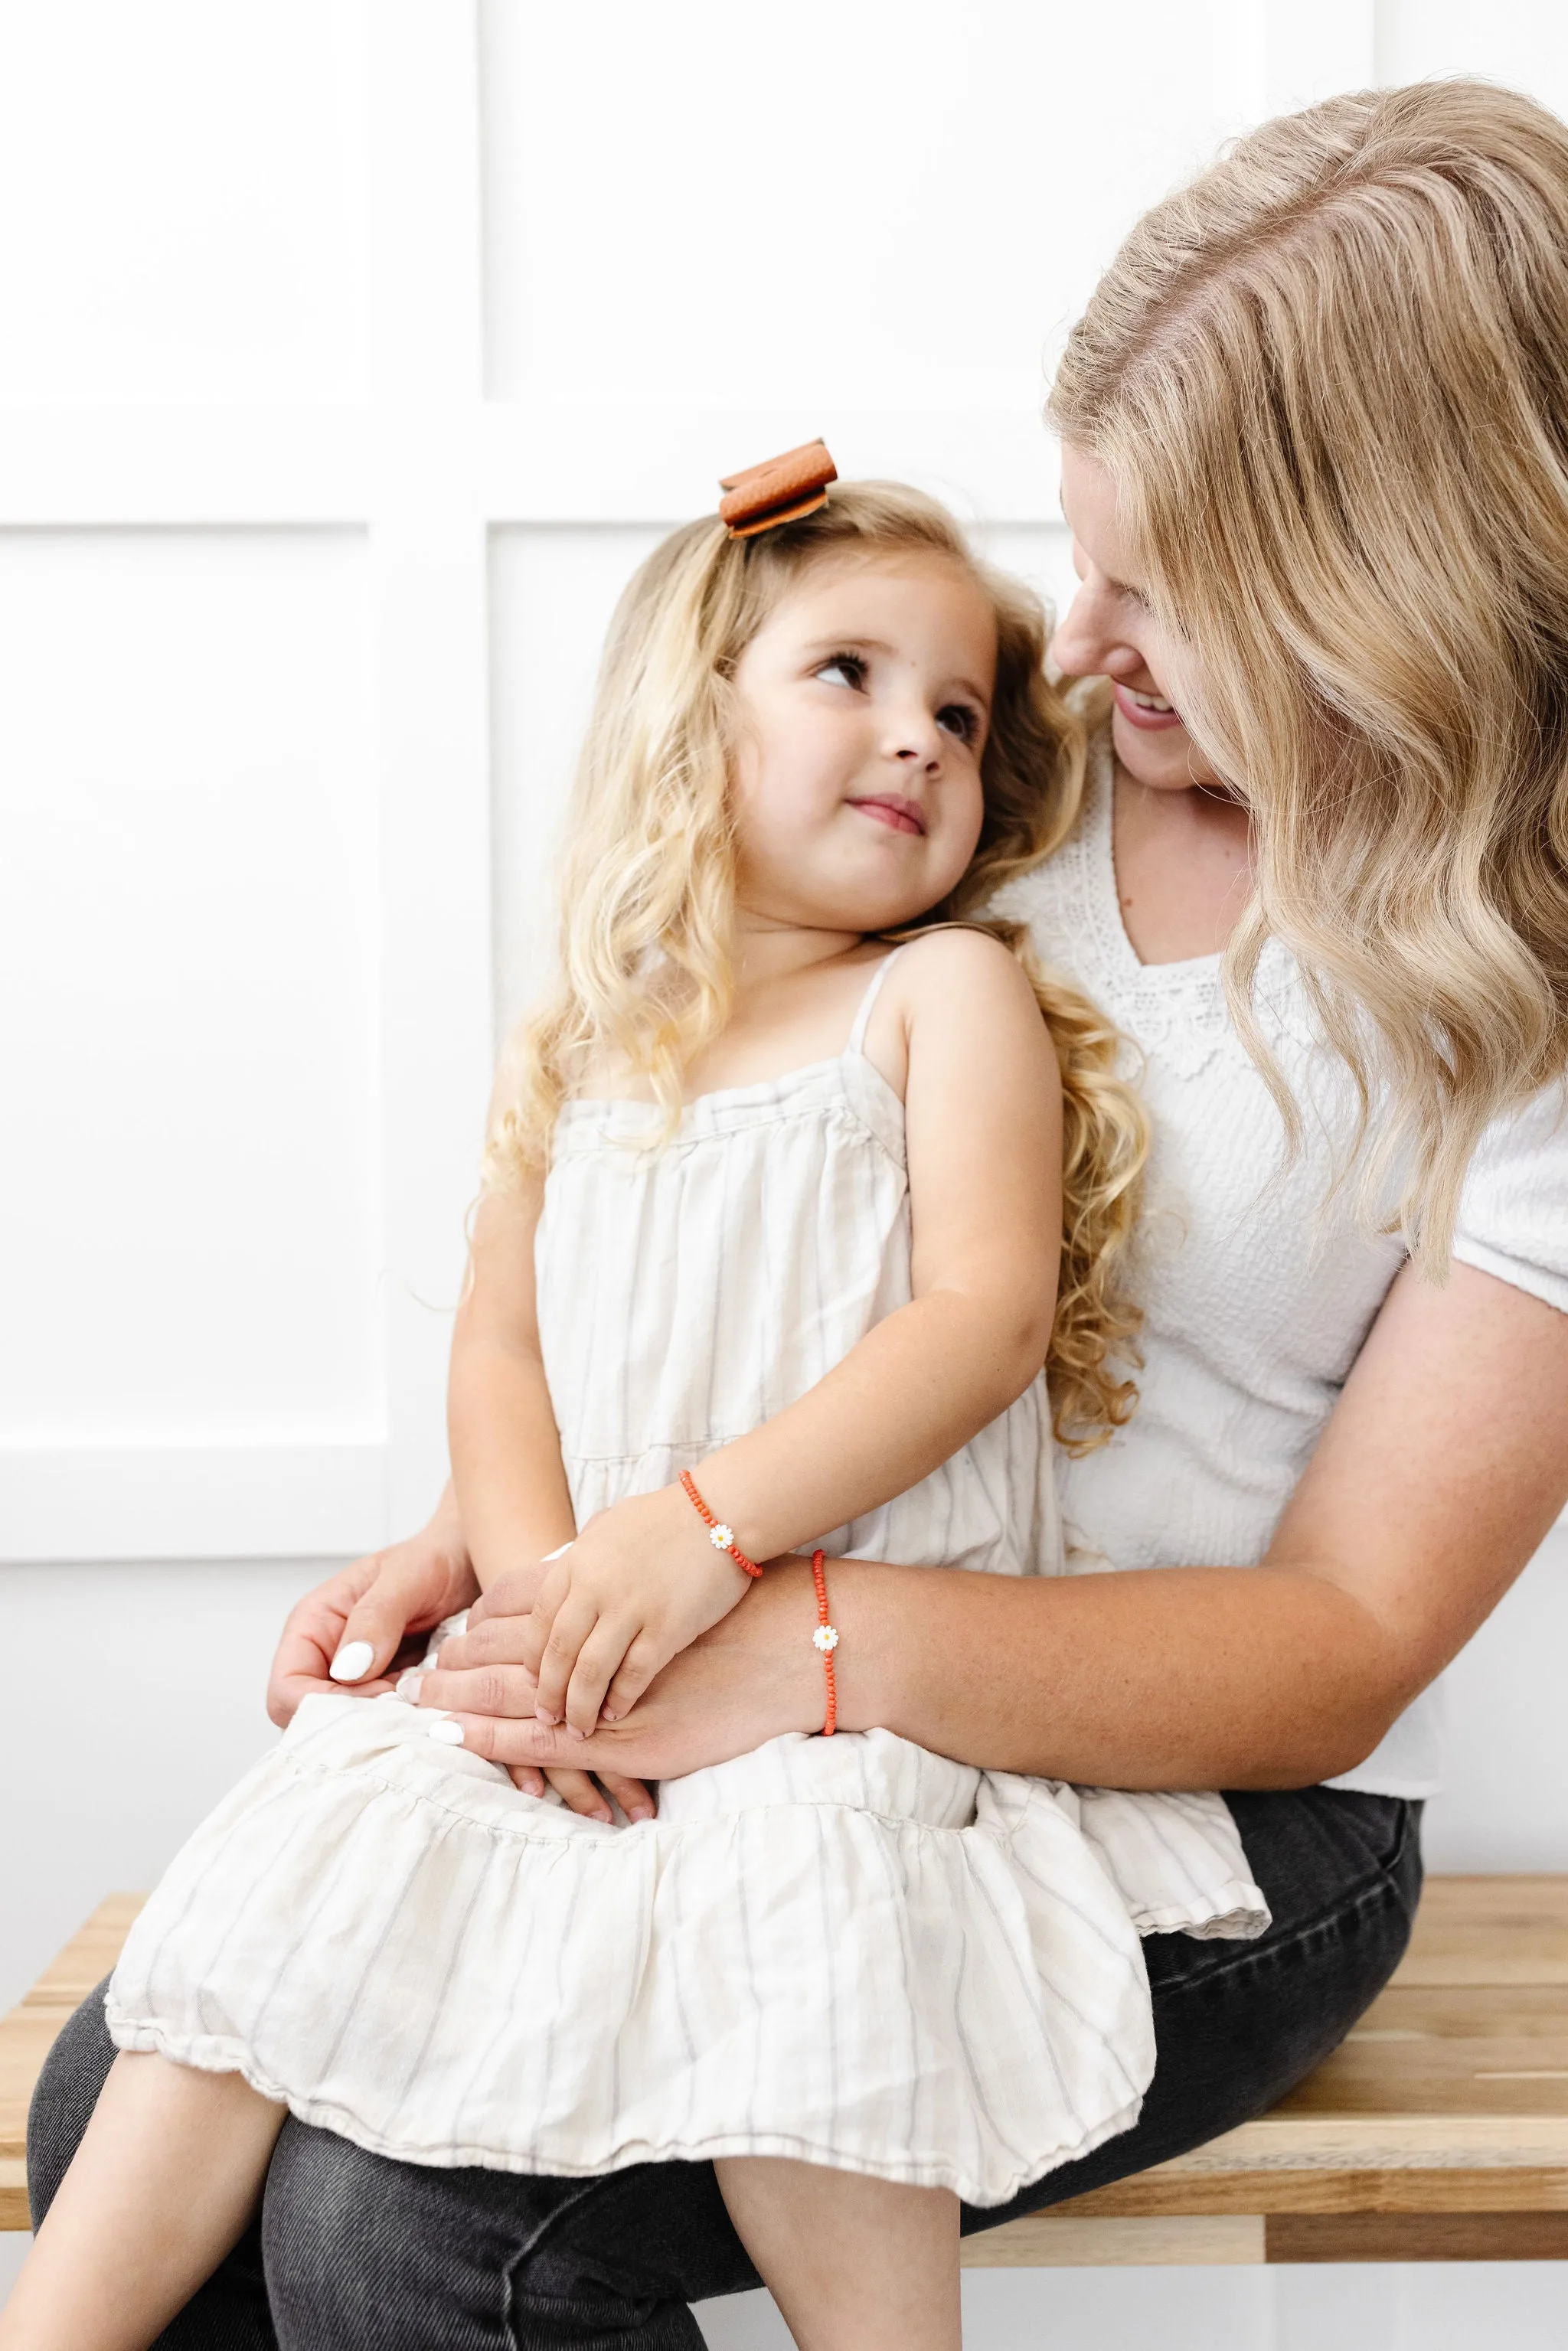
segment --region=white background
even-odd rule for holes
[[[1040,404],[1051,351],[1135,213],[1249,122],[1333,89],[1466,68],[1519,83],[1568,112],[1568,13],[1546,0],[794,0],[794,5],[475,0],[0,0],[0,1560],[6,1681],[1,1713],[0,2001],[10,2001],[104,1890],[150,1883],[184,1831],[267,1740],[259,1691],[278,1619],[327,1563],[414,1522],[440,1486],[442,1362],[494,1039],[538,970],[552,832],[604,621],[621,582],[663,527],[712,505],[716,475],[822,431],[846,473],[904,474],[948,496],[1014,566],[1059,589],[1067,567]],[[1559,2339],[1563,2271],[1061,2273],[970,2277],[969,2339],[983,2351],[1121,2341],[1399,2351]],[[1454,1782],[1430,1814],[1429,1857],[1438,1867],[1568,1867],[1568,1754],[1559,1683],[1568,1633],[1568,1537],[1559,1534],[1450,1676]],[[716,2346],[784,2340],[754,2300],[704,2313]]]

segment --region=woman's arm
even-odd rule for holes
[[[931,1749],[986,1766],[1126,1788],[1291,1787],[1337,1775],[1364,1759],[1408,1702],[1457,1653],[1527,1562],[1568,1497],[1568,1317],[1509,1283],[1456,1263],[1440,1289],[1406,1270],[1387,1298],[1261,1567],[1191,1567],[1037,1581],[841,1561],[830,1572],[842,1725],[888,1727]],[[815,1616],[803,1566],[771,1569],[747,1606],[665,1669],[630,1720],[570,1743],[571,1760],[652,1775],[677,1773],[737,1752],[780,1730],[820,1725],[821,1668],[808,1638]],[[515,1665],[522,1618],[507,1614],[504,1586],[445,1669],[426,1678],[423,1701],[459,1711],[477,1700],[489,1711],[465,1715],[468,1745],[504,1760],[553,1761],[569,1750],[561,1734],[530,1719],[533,1686]]]

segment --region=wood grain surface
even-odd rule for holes
[[[131,1924],[146,1896],[137,1894],[116,1894],[107,1898],[51,1963],[18,2006],[0,2020],[0,2231],[29,2228],[24,2158],[27,2106],[45,2057],[67,2018],[113,1967]]]
[[[1270,2114],[1148,2172],[965,2241],[963,2262],[971,2267],[1390,2260],[1568,2259],[1568,1878],[1455,1876],[1429,1879],[1406,1959],[1348,2041]],[[27,2227],[23,2161],[26,2105],[47,2051],[68,2014],[110,1969],[142,1896],[119,1894],[103,1903],[0,2027],[0,2229]]]

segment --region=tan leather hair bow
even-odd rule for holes
[[[726,494],[717,508],[732,537],[748,537],[810,514],[825,503],[828,485],[837,478],[837,469],[822,441],[818,439],[720,481]]]

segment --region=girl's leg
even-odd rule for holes
[[[237,2074],[214,2074],[180,2066],[156,2055],[121,2053],[116,2060],[83,2137],[0,2318],[0,2351],[145,2351],[240,2238],[256,2209],[286,2108],[264,2099]]]
[[[946,2190],[914,2188],[795,2161],[761,2157],[722,2159],[716,2166],[722,2195],[738,2236],[771,2292],[800,2351],[956,2351],[960,2343],[957,2199]]]

